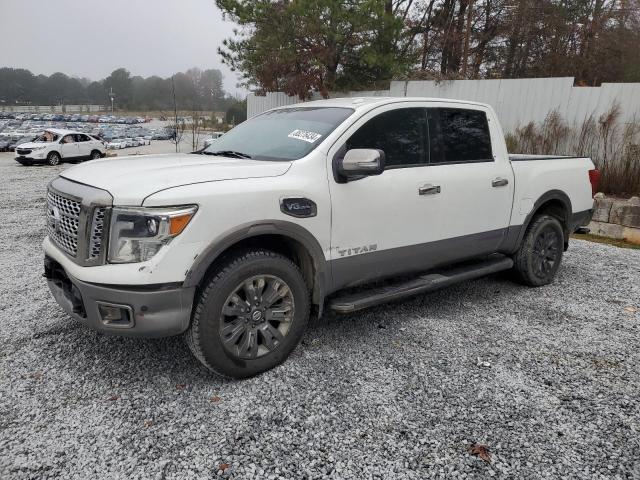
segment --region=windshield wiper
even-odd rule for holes
[[[225,156],[234,158],[251,159],[251,155],[241,152],[230,150],[223,150],[221,151],[216,151],[212,152],[208,151],[201,151],[202,154],[218,156]]]

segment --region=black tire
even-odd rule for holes
[[[310,308],[310,296],[309,289],[299,268],[287,257],[267,250],[257,249],[240,252],[225,260],[206,280],[195,304],[190,327],[185,333],[185,338],[192,352],[207,368],[221,376],[233,378],[246,378],[259,374],[280,364],[288,357],[300,341],[308,323]],[[246,287],[254,288],[256,303],[248,304],[247,299],[251,300]],[[278,308],[278,317],[288,315],[287,320],[281,322],[273,317]],[[277,299],[270,308],[266,307],[272,296]],[[277,329],[277,336],[273,334]]]
[[[102,158],[102,156],[101,152],[97,150],[93,150],[90,155],[90,160],[94,160]]]
[[[51,166],[56,166],[60,164],[61,159],[60,155],[56,152],[50,152],[47,157],[47,164]]]
[[[527,229],[519,249],[514,256],[514,270],[519,281],[527,285],[535,287],[546,285],[553,282],[561,261],[564,248],[564,234],[562,226],[556,218],[546,215],[535,216]]]

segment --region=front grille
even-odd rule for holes
[[[70,181],[62,177],[58,177],[51,182],[47,191],[46,204],[46,221],[47,233],[51,242],[72,259],[77,264],[85,266],[93,266],[105,264],[109,232],[112,198],[110,194],[104,190]]]
[[[80,202],[67,198],[48,190],[47,197],[47,230],[50,237],[58,246],[71,256],[76,257],[78,248],[78,235],[81,206]]]
[[[33,151],[30,149],[17,148],[16,150],[17,154],[22,155],[27,155],[31,153]]]
[[[91,228],[91,234],[89,244],[88,258],[93,259],[100,257],[102,250],[105,217],[107,209],[104,207],[96,207],[94,210]]]

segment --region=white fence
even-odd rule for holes
[[[12,106],[0,105],[0,112],[39,113],[86,113],[102,111],[106,111],[107,107],[100,105],[64,105],[42,106],[31,105],[27,106]]]
[[[621,121],[625,123],[640,119],[640,83],[628,83],[604,84],[600,87],[573,87],[574,80],[571,76],[561,78],[475,80],[431,81],[392,81],[389,91],[335,93],[331,94],[332,98],[348,96],[384,96],[446,98],[451,98],[475,101],[490,104],[496,111],[505,131],[510,132],[531,121],[541,122],[551,110],[557,110],[565,120],[574,125],[578,125],[587,117],[592,114],[597,117],[608,111],[616,102],[621,110]],[[299,99],[276,91],[263,97],[250,94],[247,103],[248,116],[252,116],[274,107],[298,103]]]

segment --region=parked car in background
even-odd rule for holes
[[[10,137],[2,136],[0,136],[0,152],[4,152],[9,150],[9,145],[10,145],[12,141]]]
[[[121,149],[126,147],[125,143],[120,140],[112,140],[107,143],[106,147],[109,149]]]
[[[204,140],[204,148],[208,147],[224,134],[224,132],[212,132],[209,137]]]
[[[8,146],[8,150],[11,151],[15,151],[15,150],[18,145],[33,141],[36,137],[36,135],[26,135],[24,136],[20,136],[16,138],[14,138]]]
[[[106,148],[102,141],[84,133],[70,130],[48,129],[43,134],[32,141],[19,144],[16,148],[16,155],[15,160],[22,165],[31,165],[37,163],[45,163],[54,166],[64,161],[79,161],[102,158],[106,153]]]

